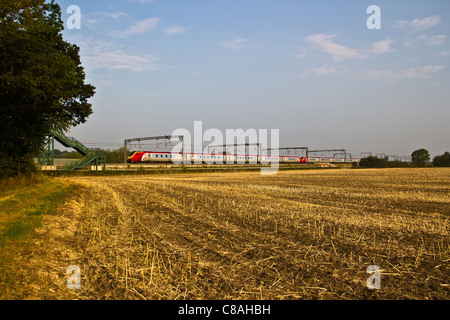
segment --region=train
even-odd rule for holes
[[[307,157],[283,155],[275,156],[264,155],[264,156],[253,155],[227,154],[189,153],[185,153],[185,163],[197,163],[201,161],[203,163],[222,163],[227,164],[231,163],[244,164],[260,163],[261,161],[267,163],[271,162],[288,163],[326,162],[352,162],[359,161],[359,159],[348,158],[322,157]],[[151,151],[132,151],[127,158],[127,163],[166,163],[170,162],[177,163],[182,163],[182,153],[161,152]]]

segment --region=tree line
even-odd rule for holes
[[[112,149],[103,149],[101,150],[105,153],[106,163],[114,164],[119,163],[123,163],[124,161],[124,149],[122,146],[121,148],[110,150]],[[75,151],[69,151],[65,150],[63,151],[56,149],[55,148],[54,153],[55,158],[60,159],[78,159],[83,158],[81,154]],[[127,156],[130,152],[127,148],[126,152]]]
[[[444,154],[435,156],[431,162],[430,161],[431,157],[427,149],[422,148],[416,150],[412,152],[411,157],[411,162],[393,161],[389,161],[388,157],[382,158],[371,156],[363,158],[359,161],[359,166],[367,168],[377,168],[400,167],[425,167],[429,166],[442,167],[450,167],[450,152],[445,152]]]

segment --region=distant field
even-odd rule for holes
[[[85,299],[449,299],[450,249],[449,227],[450,207],[450,169],[433,168],[417,169],[387,169],[282,171],[272,176],[261,176],[259,172],[217,173],[139,176],[73,177],[60,180],[81,185],[58,212],[45,218],[43,227],[37,230],[32,251],[23,253],[27,259],[18,260],[21,268],[31,271],[27,284],[19,289],[30,299],[80,298]],[[81,270],[81,290],[68,290],[66,284],[66,267],[77,264]],[[371,264],[381,268],[380,289],[368,289],[366,283],[370,274],[365,271]]]

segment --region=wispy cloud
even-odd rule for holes
[[[440,22],[440,17],[435,15],[433,16],[426,17],[422,19],[417,18],[410,21],[403,20],[399,20],[395,22],[394,26],[398,28],[409,28],[413,31],[420,31],[425,30],[432,27],[436,25]]]
[[[97,14],[101,15],[115,19],[117,19],[123,16],[128,16],[128,14],[124,12],[106,12],[100,11],[102,12],[97,12]]]
[[[159,70],[161,66],[155,62],[159,59],[156,56],[147,54],[141,55],[132,54],[125,52],[122,46],[110,42],[100,41],[83,41],[79,43],[81,51],[88,53],[83,58],[83,63],[87,69],[102,69],[125,70],[136,72],[152,71]]]
[[[438,46],[444,44],[446,41],[446,35],[443,34],[439,35],[423,35],[417,38],[419,39],[417,40],[424,41],[424,43],[430,46]]]
[[[168,35],[173,35],[185,32],[186,31],[186,27],[174,25],[173,26],[169,26],[164,29],[164,32]]]
[[[104,88],[107,88],[116,86],[118,83],[118,82],[114,80],[103,79],[101,80],[100,81],[100,86]]]
[[[369,53],[381,54],[394,51],[391,47],[393,40],[389,39],[385,40],[382,40],[371,44],[370,48]]]
[[[328,67],[330,66],[322,66],[318,68],[312,68],[304,71],[301,75],[301,77],[314,76],[326,76],[337,73],[336,72],[336,70],[334,66]]]
[[[314,34],[306,37],[307,42],[309,42],[313,47],[313,49],[320,51],[327,54],[331,55],[334,59],[339,60],[349,59],[361,57],[360,52],[356,49],[350,48],[332,41],[336,36],[336,34],[331,35],[321,34]]]
[[[423,79],[430,78],[432,73],[434,73],[442,70],[446,67],[442,65],[427,65],[429,66],[424,66],[412,68],[405,70],[394,71],[392,70],[370,70],[365,72],[364,77],[374,80],[384,80],[390,82],[397,82],[401,80],[408,79]]]
[[[220,43],[220,46],[233,50],[240,49],[244,48],[245,46],[249,41],[248,39],[240,37],[235,36],[232,40],[227,41]]]
[[[437,55],[437,56],[441,57],[445,57],[450,56],[450,51],[441,51],[435,55]]]
[[[131,2],[146,3],[151,3],[155,1],[153,0],[127,0]]]
[[[141,34],[143,33],[157,28],[160,21],[160,19],[155,17],[146,19],[139,21],[125,30],[116,32],[111,34],[115,36],[122,37],[126,37],[132,35]]]

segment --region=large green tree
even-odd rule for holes
[[[426,164],[426,163],[430,161],[430,155],[427,149],[421,148],[422,149],[418,149],[412,152],[411,157],[411,159],[412,163],[420,167],[424,167]]]
[[[445,154],[435,156],[432,162],[434,166],[439,167],[450,167],[450,153],[448,152],[443,153]]]
[[[17,174],[19,163],[30,159],[32,155],[37,153],[41,147],[44,138],[52,128],[59,130],[66,131],[71,127],[85,122],[92,112],[92,106],[87,100],[95,94],[93,85],[85,84],[85,74],[80,59],[78,46],[64,41],[62,34],[64,26],[59,5],[53,1],[37,0],[0,0],[0,177]]]

